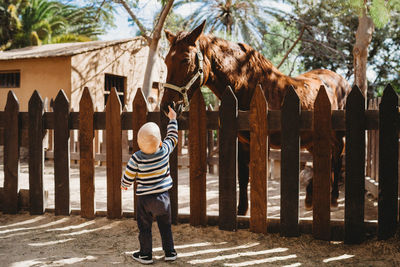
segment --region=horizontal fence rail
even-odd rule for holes
[[[379,154],[378,238],[386,239],[394,235],[399,216],[398,199],[398,151],[400,116],[398,108],[398,96],[389,84],[385,90],[378,110],[366,110],[364,98],[358,88],[354,87],[348,98],[345,110],[331,110],[329,99],[322,85],[315,103],[315,111],[301,110],[299,100],[294,89],[289,87],[281,110],[269,110],[261,87],[256,88],[249,111],[238,111],[238,102],[231,88],[227,89],[222,97],[219,111],[207,110],[202,95],[197,92],[191,99],[191,111],[183,113],[178,121],[180,130],[189,130],[190,190],[190,212],[189,223],[193,225],[208,225],[214,220],[206,214],[207,130],[219,130],[219,215],[216,220],[221,229],[234,231],[241,226],[244,219],[237,215],[236,199],[238,138],[237,132],[250,131],[250,218],[247,224],[251,231],[265,233],[275,228],[271,226],[272,221],[267,219],[267,160],[268,132],[281,130],[281,213],[278,230],[282,236],[297,236],[301,232],[312,232],[316,239],[331,240],[335,234],[338,223],[330,219],[330,208],[331,148],[329,135],[334,131],[344,131],[346,136],[346,172],[345,219],[342,225],[345,243],[361,243],[372,223],[364,222],[364,212],[365,166],[368,172],[378,170],[377,166],[371,166],[372,158],[365,155],[365,130],[373,130],[379,133]],[[9,92],[5,111],[0,111],[0,128],[4,133],[0,139],[4,145],[4,169],[5,175],[3,213],[16,213],[19,152],[21,131],[29,130],[29,174],[30,208],[31,215],[44,213],[43,166],[44,157],[43,138],[47,129],[54,129],[55,214],[71,215],[69,194],[70,130],[79,130],[79,150],[81,205],[81,217],[92,218],[97,215],[94,204],[94,158],[93,143],[95,130],[106,130],[107,180],[107,217],[112,218],[122,217],[120,182],[122,170],[121,132],[125,130],[133,130],[133,149],[137,150],[136,135],[141,125],[149,121],[156,122],[164,135],[168,119],[159,112],[148,112],[142,92],[138,90],[133,103],[133,112],[121,111],[121,104],[115,90],[111,92],[104,112],[95,112],[89,89],[85,88],[82,95],[79,112],[71,112],[66,95],[61,90],[53,104],[53,112],[45,112],[42,99],[36,90],[31,97],[28,112],[19,112],[19,103],[13,92]],[[313,220],[306,228],[299,218],[299,189],[300,135],[305,131],[313,133],[314,143],[313,159],[314,169]],[[182,216],[178,214],[178,170],[177,149],[170,157],[170,170],[174,183],[171,193],[172,222],[177,223]]]

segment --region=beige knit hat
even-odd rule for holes
[[[138,132],[137,139],[138,144],[141,151],[147,154],[152,154],[156,152],[160,146],[161,144],[161,137],[160,130],[157,124],[153,122],[148,122],[141,127]]]

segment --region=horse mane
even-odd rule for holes
[[[249,103],[257,84],[261,84],[267,100],[272,103],[279,103],[279,107],[286,91],[286,87],[290,84],[297,84],[296,80],[282,73],[267,59],[263,55],[247,44],[241,43],[235,43],[215,36],[202,34],[199,39],[200,46],[208,59],[210,59],[214,76],[222,77],[226,77],[226,80],[218,81],[217,77],[209,77],[216,82],[220,82],[222,88],[227,84],[234,88],[236,95],[242,99],[246,99],[249,101],[240,101],[243,103]],[[185,37],[184,33],[177,38],[177,40]],[[250,108],[246,105],[239,108],[246,109]]]

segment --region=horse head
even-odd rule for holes
[[[166,29],[165,32],[166,36],[170,44],[170,49],[165,59],[165,63],[168,71],[166,82],[164,85],[164,94],[161,103],[161,110],[168,113],[168,105],[175,109],[179,113],[188,108],[190,100],[196,90],[200,90],[200,87],[205,84],[204,65],[204,59],[203,54],[200,49],[199,39],[202,34],[205,24],[205,20],[202,24],[189,33],[181,32],[175,35]]]

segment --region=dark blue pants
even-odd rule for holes
[[[170,199],[168,191],[161,193],[138,196],[137,211],[137,220],[139,231],[140,252],[147,255],[152,253],[152,226],[153,218],[156,218],[162,241],[162,247],[165,252],[169,252],[173,250],[174,246],[171,228],[171,214]]]

